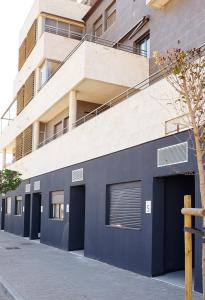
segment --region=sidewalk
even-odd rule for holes
[[[134,273],[116,268],[112,266],[71,253],[26,240],[26,239],[9,234],[4,232],[0,232],[0,279],[1,283],[0,288],[3,284],[8,289],[15,300],[114,300],[180,300],[184,300],[184,290],[168,284],[138,275]],[[202,300],[202,295],[196,293],[193,300]],[[5,299],[0,297],[0,300]]]

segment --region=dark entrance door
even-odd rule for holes
[[[85,186],[76,186],[70,188],[70,207],[69,228],[69,250],[71,251],[76,250],[80,250],[84,249],[85,221]]]
[[[41,226],[41,193],[36,193],[32,195],[31,206],[31,211],[30,228],[30,239],[38,239],[40,238]]]
[[[153,267],[152,274],[155,276],[184,269],[184,222],[181,210],[184,206],[184,195],[191,195],[193,200],[192,205],[194,206],[195,181],[194,176],[176,175],[177,176],[172,176],[157,178],[154,179],[154,192],[153,215]]]
[[[30,231],[30,223],[31,207],[31,196],[30,194],[26,194],[25,196],[24,215],[24,235],[25,237],[29,237]]]
[[[5,228],[5,201],[7,200],[3,199],[2,200],[2,204],[1,219],[1,230],[4,230]]]
[[[166,273],[170,272],[184,269],[184,231],[183,233],[184,221],[181,212],[182,207],[184,207],[184,195],[192,195],[192,200],[194,197],[194,183],[193,176],[173,176],[165,179],[165,219],[164,242],[164,272]]]

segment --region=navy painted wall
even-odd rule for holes
[[[41,215],[41,242],[67,250],[68,248],[69,224],[69,213],[65,213],[65,217],[63,221],[49,219],[49,197],[51,191],[60,190],[64,190],[65,194],[65,206],[70,202],[70,186],[85,184],[86,188],[85,227],[85,255],[135,272],[149,276],[154,275],[155,262],[160,246],[156,239],[157,225],[151,214],[145,214],[145,200],[153,200],[153,182],[155,177],[172,175],[178,173],[183,173],[189,171],[196,171],[196,163],[194,155],[190,149],[189,158],[189,162],[180,164],[170,167],[157,168],[157,149],[187,140],[187,133],[182,133],[176,136],[171,136],[128,149],[96,159],[73,166],[68,167],[43,175],[30,179],[32,189],[34,181],[41,180],[41,188],[43,211]],[[142,194],[143,204],[142,229],[138,231],[130,229],[114,228],[105,225],[106,214],[106,187],[108,184],[133,181],[142,179]],[[23,230],[23,222],[17,222],[16,218],[11,216],[6,222],[5,227],[6,230],[17,234],[22,234]],[[200,243],[196,239],[196,286],[197,290],[201,290],[201,285],[200,266],[201,262],[200,255]],[[84,181],[77,184],[73,184],[71,179],[72,169],[84,168]],[[196,189],[195,201],[196,207],[200,206],[198,189]],[[25,186],[24,182],[19,189],[24,195]],[[196,177],[196,187],[198,186]]]

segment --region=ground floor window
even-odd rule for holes
[[[57,219],[64,219],[64,191],[56,191],[51,193],[51,201],[50,214],[50,218]]]
[[[22,215],[23,211],[23,200],[22,196],[17,196],[15,200],[15,215]]]
[[[112,226],[122,228],[141,229],[142,221],[141,184],[141,181],[137,181],[135,182],[124,183],[109,185],[107,188],[107,200],[106,205],[107,205],[106,209],[107,215],[106,220],[106,224]]]
[[[6,214],[9,215],[11,214],[11,197],[7,197],[6,200]]]

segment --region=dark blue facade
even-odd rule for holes
[[[28,181],[22,183],[18,190],[10,194],[13,198],[17,195],[23,195],[25,199],[25,183],[31,182],[31,202],[33,197],[33,183],[37,180],[41,182],[40,192],[41,194],[41,204],[43,208],[41,215],[41,242],[56,247],[69,251],[69,213],[65,213],[64,220],[57,220],[49,219],[49,197],[51,191],[64,190],[65,196],[65,206],[70,203],[70,186],[85,185],[85,235],[84,248],[86,256],[126,269],[148,276],[152,276],[160,273],[156,266],[162,250],[158,238],[161,223],[158,212],[161,208],[157,206],[155,183],[157,178],[186,173],[187,172],[196,172],[197,168],[194,154],[189,149],[189,162],[178,164],[173,167],[157,167],[157,149],[188,140],[185,132],[175,136],[171,136],[150,142],[85,162],[58,170],[33,178]],[[142,229],[138,230],[127,229],[111,227],[106,225],[106,191],[109,184],[128,182],[142,180],[142,198],[143,202]],[[24,216],[18,217],[13,215],[14,207],[12,206],[12,216],[5,216],[5,230],[18,235],[25,235],[24,220]],[[201,240],[195,239],[195,289],[201,292]],[[72,170],[80,168],[84,168],[84,182],[72,183]],[[198,179],[195,175],[195,206],[200,207],[198,184]],[[152,214],[145,214],[145,200],[152,200]],[[196,224],[200,227],[199,220]]]

